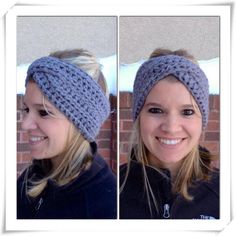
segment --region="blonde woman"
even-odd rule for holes
[[[99,77],[99,67],[91,53],[85,50],[73,50],[71,51],[63,51],[54,53],[47,57],[39,58],[31,64],[27,72],[26,83],[26,90],[24,98],[24,116],[22,124],[22,128],[28,132],[29,138],[30,154],[33,160],[32,164],[28,167],[18,179],[17,184],[17,219],[111,219],[116,218],[116,179],[109,167],[97,151],[96,138],[100,128],[109,115],[110,111],[109,101],[97,81]],[[72,62],[76,59],[77,63]]]
[[[120,167],[120,219],[219,219],[219,172],[211,167],[212,156],[206,149],[199,146],[199,141],[202,131],[207,126],[208,116],[208,81],[204,73],[199,67],[193,57],[183,50],[175,51],[156,49],[147,61],[141,65],[136,75],[133,92],[133,110],[134,128],[128,162]]]

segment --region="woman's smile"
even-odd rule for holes
[[[177,166],[179,163],[197,144],[201,135],[202,125],[201,113],[195,109],[195,102],[184,85],[172,77],[169,79],[164,79],[157,83],[151,90],[147,97],[140,114],[140,127],[142,139],[148,151],[149,161],[156,164],[156,159],[158,159],[158,163],[161,163],[163,167]],[[168,90],[168,97],[166,95]]]
[[[156,137],[157,140],[161,143],[167,145],[169,145],[173,146],[178,144],[182,142],[184,139],[181,138],[169,139]]]
[[[29,144],[34,146],[38,144],[40,144],[46,140],[47,138],[48,140],[48,137],[42,136],[30,136],[29,139]]]
[[[29,139],[30,153],[31,156],[36,159],[45,159],[57,157],[61,153],[62,153],[66,146],[68,141],[71,124],[68,119],[49,102],[46,98],[43,100],[44,97],[42,93],[39,89],[36,83],[30,81],[27,85],[25,94],[24,99],[24,116],[22,124],[23,129],[28,132]]]
[[[181,148],[183,148],[186,143],[187,138],[167,138],[155,137],[155,139],[157,142],[156,148],[158,148],[164,152],[167,154],[165,155],[170,155],[172,152],[175,156],[176,152],[177,154]]]

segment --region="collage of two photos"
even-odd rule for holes
[[[220,16],[25,16],[18,16],[16,24],[17,30],[17,177],[16,220],[39,219],[178,219],[220,220],[222,215],[220,203],[220,172],[221,168],[220,153],[220,116],[221,112],[220,75],[220,35],[221,23]]]

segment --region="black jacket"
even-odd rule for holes
[[[57,186],[55,182],[50,179],[46,188],[40,196],[35,199],[30,199],[26,196],[24,188],[25,187],[24,180],[25,172],[18,178],[17,185],[17,218],[20,219],[113,219],[117,218],[116,207],[116,179],[115,177],[103,159],[96,154],[89,169],[82,172],[73,182],[61,187]],[[40,170],[36,164],[29,174],[30,176],[40,174]]]
[[[189,187],[189,194],[195,198],[191,201],[188,201],[178,194],[172,195],[170,178],[165,177],[152,167],[146,166],[146,170],[151,187],[158,202],[158,210],[157,212],[152,200],[151,203],[152,215],[151,215],[146,192],[144,188],[143,172],[141,164],[132,159],[128,177],[124,186],[125,186],[120,195],[120,218],[123,219],[197,219],[219,219],[219,175],[217,172],[212,174],[212,177],[210,181],[196,181],[193,187]],[[125,164],[120,167],[120,184],[121,186],[125,178],[127,168],[127,164]],[[170,174],[168,170],[163,170],[165,174],[170,177]]]

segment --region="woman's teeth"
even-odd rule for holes
[[[159,138],[159,141],[164,144],[169,145],[175,145],[181,142],[183,140],[181,139],[167,139]]]
[[[47,138],[45,137],[30,137],[30,141],[33,142],[38,142],[43,140]]]

